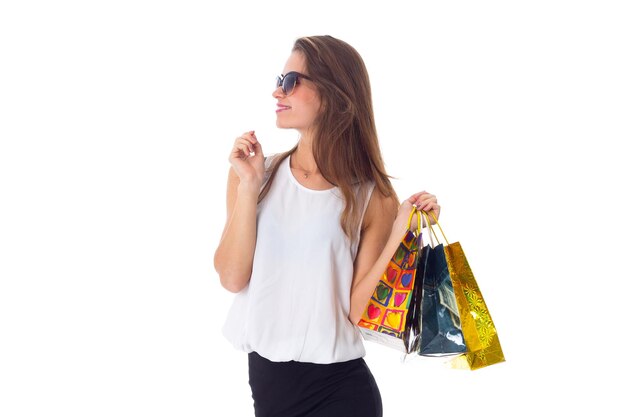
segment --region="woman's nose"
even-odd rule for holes
[[[285,95],[283,91],[281,86],[277,86],[275,90],[273,91],[272,96],[275,98],[281,98],[285,97]]]

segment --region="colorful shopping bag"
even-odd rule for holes
[[[418,214],[417,209],[414,208],[408,220],[407,231],[402,241],[388,264],[386,269],[379,281],[358,324],[360,330],[365,340],[373,341],[402,351],[406,353],[409,347],[410,332],[407,326],[407,315],[413,294],[415,279],[415,272],[418,259],[421,236],[421,216],[418,215],[418,232],[411,231],[411,223],[413,216]]]
[[[453,367],[473,370],[505,361],[496,329],[483,297],[460,244],[457,242],[449,244],[437,220],[433,217],[433,221],[438,227],[447,244],[443,248],[448,269],[459,311],[462,331],[467,348],[467,352],[453,359],[451,363]],[[427,212],[426,213],[427,219],[431,220]]]

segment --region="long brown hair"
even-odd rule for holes
[[[355,189],[355,185],[364,185],[371,181],[383,196],[398,199],[386,172],[380,149],[375,125],[369,78],[365,65],[359,53],[351,46],[345,42],[330,36],[311,36],[297,39],[292,50],[302,53],[305,59],[307,73],[317,87],[321,102],[321,109],[315,121],[315,136],[312,142],[313,156],[322,176],[329,182],[339,188],[345,198],[345,207],[341,217],[342,229],[350,238],[354,238],[365,207],[364,202],[366,186],[361,186]],[[276,167],[297,149],[297,145],[293,149],[275,157],[271,167]],[[276,170],[273,168],[266,185],[259,196],[259,202],[265,197],[272,183]]]

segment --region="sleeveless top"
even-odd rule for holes
[[[353,265],[358,249],[361,223],[375,184],[369,183],[362,189],[357,185],[355,190],[360,198],[360,219],[358,232],[352,242],[343,232],[340,219],[345,205],[342,194],[337,187],[327,190],[312,190],[301,185],[292,174],[289,156],[279,165],[269,192],[257,207],[257,238],[251,277],[248,285],[235,296],[223,328],[223,334],[236,348],[249,353],[254,351],[273,362],[294,361],[324,364],[353,360],[365,356],[365,351],[360,333],[349,319]],[[266,174],[271,163],[272,157],[266,159]]]

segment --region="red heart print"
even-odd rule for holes
[[[368,307],[368,317],[373,320],[380,316],[381,312],[381,309],[371,304]]]

